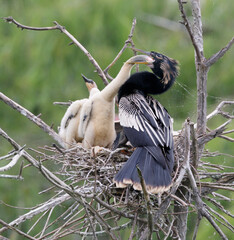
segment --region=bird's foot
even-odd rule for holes
[[[91,150],[91,157],[96,157],[99,152],[102,152],[100,151],[104,148],[103,147],[95,146],[96,147],[92,147]]]

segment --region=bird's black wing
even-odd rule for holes
[[[173,143],[172,132],[172,120],[170,116],[164,107],[156,100],[149,96],[145,97],[139,93],[135,93],[121,98],[119,104],[119,110],[120,124],[125,128],[133,129],[132,130],[131,134],[137,134],[137,136],[141,135],[143,139],[135,139],[134,143],[132,143],[134,147],[141,146],[149,146],[156,145],[171,148]]]
[[[169,162],[170,170],[173,162],[173,147],[172,124],[172,120],[170,116],[164,107],[157,101],[150,96],[144,97],[141,93],[136,93],[121,98],[119,104],[119,111],[120,123],[123,127],[126,135],[129,140],[134,147],[144,147],[160,162],[163,167],[166,167],[165,156]]]

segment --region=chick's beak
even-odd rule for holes
[[[91,83],[92,85],[93,81],[94,80],[89,79],[82,74],[81,74],[83,78],[86,83]]]
[[[89,92],[90,92],[92,88],[97,88],[97,87],[96,83],[92,80],[87,78],[82,74],[82,76],[85,82],[87,88]]]
[[[133,57],[128,60],[128,63],[133,64],[144,64],[151,65],[154,61],[154,59],[149,56],[145,55],[137,55]]]

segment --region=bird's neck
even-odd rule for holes
[[[89,97],[91,97],[97,93],[100,92],[98,88],[93,88],[90,90]]]
[[[161,78],[160,78],[154,74],[149,72],[140,72],[132,75],[130,77],[121,87],[118,93],[118,99],[119,101],[121,97],[131,94],[135,93],[136,91],[140,91],[143,95],[152,94],[160,94],[168,90],[173,83],[174,80],[170,81],[166,84],[164,84],[164,83]]]
[[[116,78],[111,81],[101,92],[102,97],[104,98],[108,101],[112,101],[113,99],[117,94],[120,88],[126,81],[129,78],[131,69],[132,69],[133,65],[128,63],[125,63],[122,67],[120,71],[116,77]]]

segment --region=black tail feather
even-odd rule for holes
[[[148,192],[155,193],[162,192],[168,190],[171,184],[171,172],[167,165],[162,166],[162,160],[157,160],[146,148],[142,147],[138,147],[131,156],[126,163],[114,178],[114,183],[115,181],[117,186],[125,186],[131,183],[136,190],[141,190],[140,179],[137,170],[137,165],[141,171],[144,180],[147,188]],[[166,161],[166,159],[163,160]]]

